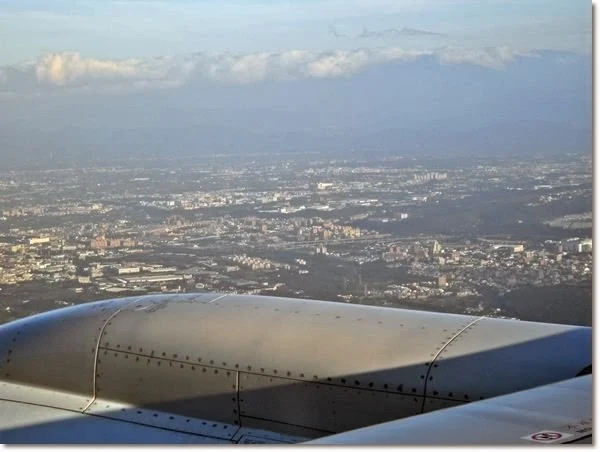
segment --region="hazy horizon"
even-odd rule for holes
[[[0,144],[6,165],[29,165],[60,158],[67,163],[125,156],[198,156],[218,153],[371,151],[404,155],[586,153],[592,148],[592,40],[591,5],[580,1],[454,1],[340,2],[336,0],[294,2],[254,1],[246,3],[202,1],[111,1],[63,0],[52,3],[31,0],[0,5]]]

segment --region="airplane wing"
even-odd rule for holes
[[[322,438],[334,440],[345,431],[355,441],[353,430],[369,427],[377,431],[390,421],[409,422],[455,412],[472,407],[492,405],[503,396],[570,379],[591,369],[592,328],[515,321],[327,302],[246,295],[191,294],[183,295],[156,295],[100,301],[57,310],[0,326],[0,441],[6,443],[223,443],[293,443]],[[446,445],[460,439],[460,435],[441,442]],[[497,435],[485,443],[501,442]],[[554,422],[548,429],[562,426]]]

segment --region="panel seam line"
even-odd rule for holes
[[[421,409],[421,413],[424,413],[425,408],[425,404],[427,397],[427,387],[430,373],[436,361],[443,351],[454,341],[469,328],[481,320],[487,317],[482,316],[473,320],[466,325],[462,328],[449,339],[447,341],[435,354],[432,359],[429,365],[425,378],[423,397],[422,405]]]
[[[92,390],[92,397],[88,404],[83,408],[82,413],[85,413],[96,400],[97,396],[96,391],[96,383],[97,375],[98,359],[101,343],[101,342],[105,329],[110,321],[114,319],[121,312],[132,304],[141,301],[139,297],[121,307],[109,316],[102,326],[96,343],[94,361],[93,369]]]

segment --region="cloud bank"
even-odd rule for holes
[[[448,48],[421,51],[396,48],[376,48],[319,52],[300,50],[293,50],[282,52],[262,52],[246,54],[221,53],[217,54],[199,53],[176,57],[117,60],[87,58],[73,52],[51,53],[44,55],[37,60],[10,67],[0,67],[0,92],[8,93],[29,92],[58,92],[68,90],[92,90],[96,89],[127,90],[177,87],[193,81],[230,84],[247,84],[268,81],[339,78],[352,76],[373,66],[391,62],[399,63],[411,61],[424,57],[435,57],[440,64],[470,64],[500,71],[517,58],[536,55],[504,47],[490,47],[481,49]]]

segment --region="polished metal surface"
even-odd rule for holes
[[[124,306],[136,300],[131,298],[123,300],[112,300],[86,304],[58,310],[9,323],[0,327],[0,379],[4,381],[16,382],[26,385],[34,385],[71,393],[84,397],[88,404],[93,398],[93,377],[99,337],[105,324]],[[65,408],[73,408],[71,403]],[[0,398],[3,390],[0,385]]]
[[[593,411],[592,400],[592,376],[588,375],[511,394],[400,420],[389,422],[318,439],[307,443],[318,445],[475,445],[495,444],[520,445],[574,443],[591,443],[593,425],[592,418]]]
[[[525,389],[573,377],[591,363],[592,349],[591,330],[585,328],[527,322],[512,322],[499,319],[484,318],[475,322],[444,348],[436,359],[428,374],[427,383],[427,396],[466,401],[473,401],[513,392],[516,388]]]
[[[0,400],[0,443],[7,444],[108,444],[228,444],[231,442],[210,437],[205,437],[137,424],[98,417],[50,407]]]
[[[97,416],[211,437],[220,440],[239,439],[242,429],[257,429],[294,438],[314,438],[512,392],[573,377],[591,363],[591,328],[553,325],[328,302],[245,295],[207,294],[155,295],[97,302],[60,310],[0,326],[0,400],[16,400],[79,411]],[[29,386],[33,385],[48,392],[71,393],[70,398],[27,396]],[[3,390],[2,383],[12,385],[10,391]]]

